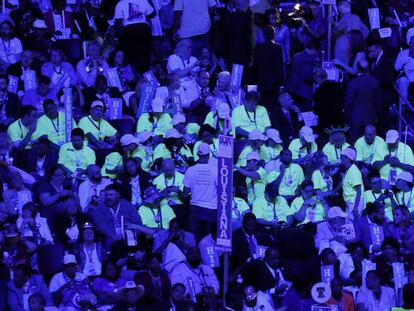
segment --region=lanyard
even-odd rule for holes
[[[50,119],[51,122],[53,126],[56,133],[59,134],[60,132],[59,117],[59,116],[58,114],[56,126],[52,119]]]
[[[247,116],[250,122],[252,122],[256,125],[257,125],[256,122],[256,110],[257,106],[255,109],[253,113],[254,114],[253,119],[253,121],[250,116],[250,115],[245,106],[244,105],[244,109]]]
[[[168,185],[168,181],[166,177],[165,176],[164,174],[165,186],[166,188],[170,187]],[[174,175],[173,180],[171,186],[174,186],[176,177],[174,173]]]
[[[72,149],[70,150],[73,150],[76,162],[77,168],[80,168],[81,166],[81,161],[83,157],[84,149],[83,147],[80,153],[80,154],[79,158],[76,152],[76,149],[74,148]]]
[[[151,212],[153,215],[154,220],[157,224],[159,228],[163,228],[162,219],[161,207],[158,207],[157,210],[157,214],[155,214],[154,209],[150,207]]]
[[[20,119],[18,122],[18,124],[20,129],[21,135],[20,134],[22,141],[24,137],[24,136],[22,124]]]
[[[100,131],[101,122],[99,120],[98,125],[93,121],[91,117],[88,116],[89,121],[90,121],[95,128],[99,131]]]
[[[93,262],[92,257],[93,253],[95,249],[95,243],[92,248],[87,248],[85,244],[84,248],[87,258],[87,260],[91,263]]]
[[[273,220],[276,220],[277,219],[276,208],[276,204],[273,202],[269,202],[268,200],[268,206],[269,204],[272,209],[273,213]]]
[[[109,208],[110,213],[111,212],[114,224],[116,224],[117,220],[117,218],[120,208],[120,204],[119,204],[115,212],[114,212],[112,208]]]

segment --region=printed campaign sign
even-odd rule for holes
[[[111,68],[106,70],[106,76],[108,81],[108,85],[111,87],[117,87],[121,93],[123,90],[123,89],[119,76],[118,72],[116,68]]]
[[[12,75],[8,75],[9,81],[8,87],[8,91],[12,93],[17,94],[18,87],[18,83],[19,81],[18,77]]]
[[[171,98],[171,102],[173,110],[173,114],[181,114],[183,113],[182,110],[181,96],[178,94],[174,94]]]
[[[122,99],[120,98],[111,98],[109,102],[109,119],[111,120],[115,120],[122,119]]]
[[[379,9],[377,8],[369,8],[368,11],[369,19],[371,27],[371,30],[378,29],[380,28],[380,16]]]
[[[327,76],[327,80],[336,81],[340,80],[339,79],[339,71],[336,67],[333,62],[322,62],[322,69],[326,72]]]
[[[151,106],[151,102],[154,97],[156,86],[150,83],[145,83],[144,85],[141,93],[139,105],[137,115],[138,118],[144,113],[149,111]]]
[[[265,257],[265,252],[268,247],[267,246],[259,245],[258,246],[256,250],[256,259],[261,259]]]
[[[213,268],[219,267],[220,265],[220,264],[217,252],[214,246],[210,245],[205,247],[205,252],[208,258],[207,257],[208,262],[206,264]]]
[[[156,86],[160,86],[160,84],[157,79],[155,75],[151,69],[150,71],[148,71],[144,73],[143,74],[144,79],[152,84]]]
[[[150,20],[152,32],[152,35],[156,37],[158,36],[162,36],[164,35],[161,24],[160,19],[158,15],[156,15]]]
[[[381,244],[384,239],[384,235],[383,228],[375,224],[371,224],[373,225],[370,225],[370,231],[372,243],[374,246],[378,246],[381,245]]]
[[[28,71],[24,71],[22,75],[22,79],[24,83],[24,90],[27,91],[27,90],[36,89],[37,85],[36,78],[36,72],[33,70],[26,70]]]
[[[382,39],[391,37],[392,33],[392,29],[389,27],[384,28],[378,29],[379,34]]]
[[[348,241],[355,239],[355,229],[352,223],[347,223],[349,224],[344,224],[341,228],[341,233],[344,238]]]
[[[217,245],[221,246],[228,251],[231,251],[232,229],[232,221],[233,175],[233,136],[219,135],[218,164],[218,177],[217,196],[218,200],[217,217]]]
[[[239,64],[233,64],[232,69],[231,76],[231,80],[230,85],[233,87],[241,87],[242,78],[244,66]]]
[[[395,292],[398,293],[398,290],[402,288],[406,283],[405,273],[404,264],[401,262],[394,262],[393,264],[392,262],[393,275],[395,288]]]
[[[72,100],[73,102],[72,93],[72,88],[64,88],[63,91],[64,92],[63,96],[63,100],[65,111],[65,120],[66,138],[66,142],[70,142],[71,138],[72,124]]]
[[[321,271],[320,269],[321,274],[321,278],[322,282],[330,286],[330,284],[332,280],[334,277],[334,269],[333,265],[324,265],[326,266],[321,266]]]

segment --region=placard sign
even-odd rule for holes
[[[24,71],[22,75],[22,79],[24,83],[24,90],[27,91],[27,90],[36,89],[37,85],[36,78],[36,72],[33,70],[26,70],[28,71]]]
[[[64,92],[63,96],[63,100],[65,111],[65,122],[66,138],[66,142],[70,142],[71,138],[72,124],[72,88],[64,88],[63,91]]]
[[[151,102],[154,97],[156,87],[154,84],[150,83],[145,83],[142,88],[141,93],[139,105],[137,115],[138,119],[143,113],[150,111],[151,103]]]
[[[380,16],[379,9],[377,8],[369,8],[368,11],[369,19],[371,27],[371,30],[378,29],[380,28]]]
[[[241,86],[243,72],[244,66],[239,64],[233,64],[232,69],[231,76],[231,80],[230,84],[232,88],[236,87],[240,88]]]
[[[122,99],[118,98],[111,98],[109,102],[109,119],[111,120],[115,120],[122,119]]]
[[[108,85],[111,87],[117,87],[121,93],[122,91],[123,93],[123,88],[120,80],[118,72],[116,68],[111,68],[106,70],[106,76],[108,81]]]

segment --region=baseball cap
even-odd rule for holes
[[[347,147],[349,148],[347,148],[341,152],[341,155],[343,155],[349,158],[350,160],[355,161],[356,157],[356,151],[354,149]]]
[[[198,146],[197,153],[199,155],[206,155],[210,154],[210,146],[206,143],[202,143]]]
[[[397,180],[401,180],[405,181],[409,183],[413,183],[413,175],[411,173],[404,171],[402,172],[397,176]]]
[[[89,222],[85,222],[82,227],[82,229],[94,229],[94,225],[93,224]]]
[[[33,23],[33,28],[42,29],[47,29],[47,26],[44,20],[42,19],[36,19]]]
[[[269,128],[266,132],[267,137],[271,139],[277,143],[282,143],[282,140],[281,140],[279,131],[275,129]]]
[[[172,121],[173,126],[174,126],[181,123],[185,123],[186,121],[186,117],[183,115],[179,113],[173,116]]]
[[[166,139],[171,138],[177,138],[177,139],[182,137],[182,136],[178,131],[178,130],[174,128],[170,128],[172,129],[167,130],[165,134],[165,137]]]
[[[224,102],[220,102],[218,105],[217,110],[218,117],[222,119],[226,118],[230,116],[230,108],[228,104]]]
[[[251,160],[255,160],[260,161],[260,156],[258,152],[254,151],[253,151],[249,153],[248,152],[246,159],[247,161]]]
[[[396,143],[399,138],[399,134],[398,131],[394,130],[388,130],[386,134],[386,143],[390,143],[391,144]]]
[[[160,97],[155,97],[151,102],[152,111],[156,113],[160,113],[163,112],[164,104],[164,103],[163,99],[159,98]]]
[[[249,134],[249,140],[259,140],[266,141],[268,139],[260,130],[256,129],[253,129]]]
[[[91,105],[91,108],[100,107],[104,108],[104,103],[102,101],[96,100],[97,101],[93,101]]]
[[[299,134],[306,142],[311,143],[315,141],[315,136],[313,132],[312,128],[311,128],[307,126],[304,126],[300,129]]]
[[[120,142],[122,147],[127,146],[131,144],[138,144],[138,140],[134,135],[130,134],[126,134],[121,137]]]
[[[337,217],[346,218],[347,216],[347,215],[341,208],[337,206],[333,206],[333,207],[329,209],[327,216],[328,219],[336,218]]]
[[[139,143],[143,143],[149,139],[149,138],[153,137],[153,134],[151,132],[147,131],[143,131],[138,134],[137,139]]]
[[[65,255],[63,259],[63,263],[64,265],[71,264],[77,264],[77,262],[76,257],[72,254],[69,254]]]

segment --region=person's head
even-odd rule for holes
[[[382,189],[382,182],[381,177],[378,171],[371,171],[368,175],[368,179],[370,183],[372,191],[375,193],[381,193]]]
[[[320,2],[318,1],[311,1],[310,6],[311,11],[312,13],[312,17],[315,19],[317,19],[321,17],[322,13],[322,6]]]
[[[21,55],[21,62],[22,66],[27,67],[28,67],[33,63],[34,57],[33,52],[30,50],[24,50]]]
[[[113,208],[117,207],[119,203],[120,199],[120,190],[118,186],[114,184],[110,184],[112,185],[108,185],[105,189],[105,198],[104,196],[105,203],[108,207]]]
[[[356,159],[356,150],[351,147],[349,147],[347,148],[341,152],[341,163],[345,168],[349,168],[354,162]]]
[[[398,146],[400,137],[398,131],[394,130],[388,130],[386,134],[385,142],[386,142],[390,151],[391,151],[395,150]]]
[[[94,225],[91,223],[90,223],[87,222],[82,225],[82,240],[85,242],[93,243],[95,239],[95,232]]]
[[[121,266],[116,265],[115,263],[108,259],[107,259],[103,261],[102,266],[102,273],[105,278],[111,281],[115,281],[118,279],[119,279],[121,272]]]
[[[335,252],[330,248],[327,248],[323,249],[319,256],[321,264],[322,265],[333,265],[336,263],[337,259]]]
[[[385,218],[385,209],[383,204],[377,202],[373,203],[369,201],[366,205],[366,212],[371,221],[379,225],[383,225]]]
[[[191,55],[192,49],[192,45],[191,40],[187,39],[181,39],[177,44],[175,50],[175,54],[176,54],[182,58],[187,59],[189,59]]]
[[[300,187],[301,194],[304,200],[308,200],[312,198],[314,195],[314,187],[313,182],[309,180],[304,180],[306,181],[303,181]]]
[[[60,210],[64,210],[66,215],[70,217],[75,217],[78,213],[80,210],[79,201],[78,201],[71,197],[65,197],[65,198],[61,200],[58,204]]]
[[[10,189],[14,189],[18,191],[22,190],[24,187],[24,183],[23,179],[21,175],[18,171],[14,171],[10,173],[8,177],[8,184]]]
[[[127,281],[125,285],[125,288],[122,289],[122,295],[123,293],[122,301],[126,302],[128,306],[135,306],[144,294],[145,290],[143,286],[141,285],[136,286],[135,282],[131,281]]]
[[[101,173],[100,167],[98,165],[94,164],[90,164],[86,169],[86,174],[89,180],[90,180],[93,182],[100,182],[102,178]]]
[[[376,40],[370,43],[368,47],[368,55],[370,59],[376,61],[383,50],[381,46],[381,45],[380,41]]]
[[[369,145],[373,144],[375,140],[377,134],[376,129],[377,128],[373,125],[367,125],[365,128],[364,132],[364,136],[365,142]]]
[[[160,254],[154,253],[148,257],[148,268],[151,273],[158,275],[161,271],[162,257]]]
[[[71,142],[73,146],[76,150],[80,150],[82,149],[85,137],[84,131],[80,128],[74,128],[71,132]]]
[[[12,35],[13,30],[13,26],[11,22],[6,20],[1,23],[0,24],[0,37],[5,38],[10,38]]]
[[[138,147],[139,143],[137,139],[134,135],[127,133],[129,134],[125,134],[121,137],[120,142],[122,148],[125,153],[131,152],[135,150]]]
[[[58,111],[56,103],[51,99],[45,99],[43,103],[43,107],[44,113],[48,118],[53,119],[57,118],[58,116]]]
[[[246,94],[245,99],[244,105],[247,111],[254,112],[260,99],[259,95],[257,92],[251,91]]]
[[[115,50],[111,55],[109,63],[113,66],[118,67],[122,67],[125,63],[126,60],[124,51],[122,50]]]
[[[266,24],[273,27],[276,27],[280,25],[282,21],[281,20],[280,15],[278,11],[273,9],[270,9],[265,12],[265,14],[264,18]],[[274,35],[273,38],[271,39],[274,39]]]
[[[30,269],[27,265],[23,264],[18,264],[14,269],[14,278],[13,278],[15,286],[18,288],[22,288],[27,282],[30,276]]]
[[[63,261],[64,271],[65,275],[69,277],[70,279],[74,279],[75,278],[78,266],[78,264],[75,255],[71,254],[68,254],[64,256]]]
[[[279,260],[280,254],[278,249],[276,248],[270,247],[265,250],[265,255],[264,259],[267,264],[268,265],[273,269],[275,270],[279,268]]]
[[[403,205],[399,205],[393,208],[393,210],[394,224],[398,226],[402,226],[406,225],[409,221],[410,213],[408,207]]]
[[[9,79],[7,75],[0,74],[0,91],[4,91],[3,92],[7,91],[9,82]]]
[[[199,70],[197,74],[197,81],[198,85],[202,88],[205,88],[209,86],[210,79],[210,75],[208,71],[204,70]]]
[[[219,73],[217,79],[217,88],[221,91],[226,91],[229,89],[231,80],[231,76],[230,72],[226,71],[223,71]]]
[[[400,247],[401,247],[398,241],[393,237],[385,237],[381,245],[381,250],[387,260],[391,262],[398,260],[400,253]]]
[[[55,184],[60,185],[62,185],[65,178],[65,171],[64,167],[59,164],[55,165],[54,165],[50,168],[49,175],[50,180]]]
[[[284,92],[279,95],[278,100],[281,107],[286,109],[292,106],[293,104],[293,100],[290,94],[286,92]]]
[[[108,82],[106,77],[104,75],[100,74],[96,76],[95,83],[94,85],[95,89],[98,93],[103,93],[107,90],[108,86]]]
[[[351,7],[349,2],[344,0],[339,2],[338,9],[340,16],[343,16],[347,14],[351,13]]]
[[[292,162],[292,153],[289,149],[285,148],[280,153],[280,160],[283,164],[288,165],[290,165]]]
[[[185,297],[186,288],[184,284],[180,283],[176,283],[171,287],[170,294],[171,298],[175,303],[178,302],[183,301]]]
[[[403,288],[403,299],[404,303],[403,307],[408,310],[409,309],[414,309],[414,284],[410,283],[409,284],[405,284]]]
[[[31,295],[28,300],[29,307],[29,311],[43,311],[45,306],[46,302],[42,295],[39,293],[35,293]]]
[[[361,263],[363,259],[367,259],[368,257],[368,251],[365,246],[361,241],[357,241],[350,244],[348,244],[348,250],[351,255],[352,258],[354,263]]]
[[[340,131],[335,131],[329,135],[329,142],[335,146],[335,148],[341,148],[342,146],[345,142],[346,141],[344,132]]]
[[[167,158],[163,160],[162,165],[162,172],[164,173],[165,177],[169,178],[173,178],[175,173],[175,167],[173,159]]]
[[[246,155],[246,169],[250,170],[251,171],[255,171],[259,169],[260,165],[260,156],[258,152],[257,151],[253,151]]]
[[[139,166],[137,160],[134,158],[129,158],[125,161],[124,165],[124,169],[128,176],[134,177],[138,174],[139,170]]]
[[[375,270],[371,270],[367,272],[365,277],[366,285],[367,289],[372,290],[376,290],[381,286],[380,283],[380,277],[379,273]]]
[[[63,54],[61,50],[54,48],[50,50],[50,60],[52,64],[55,64],[60,65],[63,60]]]
[[[315,142],[315,135],[313,132],[312,128],[307,126],[303,126],[300,130],[299,133],[299,137],[302,144],[303,145],[310,145]]]
[[[217,134],[215,129],[208,124],[203,124],[200,129],[199,132],[200,140],[210,145],[211,144],[213,143],[213,139],[216,134]]]
[[[413,176],[410,172],[404,171],[397,176],[397,179],[395,184],[396,188],[400,191],[407,192],[411,191],[411,190],[413,186]]]
[[[247,213],[243,216],[242,227],[243,225],[243,230],[249,235],[255,234],[257,226],[257,221],[256,216],[252,213]]]
[[[334,206],[329,209],[327,216],[327,220],[329,224],[333,229],[336,233],[341,231],[341,227],[345,224],[346,217],[347,215],[341,208],[337,206]]]
[[[263,29],[263,33],[265,38],[265,40],[269,41],[274,40],[275,35],[275,31],[274,27],[270,25],[266,25]]]
[[[51,82],[50,78],[44,75],[40,75],[38,78],[37,83],[38,81],[37,89],[38,93],[42,96],[46,96],[49,91],[49,87]]]
[[[33,123],[35,121],[36,113],[36,108],[33,108],[35,107],[29,105],[25,105],[20,108],[21,109],[22,121],[25,125],[29,125]],[[0,80],[1,81],[1,77]],[[1,82],[0,83],[1,85]]]
[[[98,41],[92,41],[88,44],[87,49],[87,56],[88,56],[93,59],[99,59],[101,54],[102,46]]]
[[[190,247],[187,252],[187,256],[186,254],[188,264],[193,268],[198,268],[201,263],[201,255],[199,250],[198,247]]]
[[[95,100],[97,101],[93,101],[91,105],[90,112],[91,117],[96,121],[98,121],[102,119],[104,115],[105,107],[103,102],[99,100]]]

